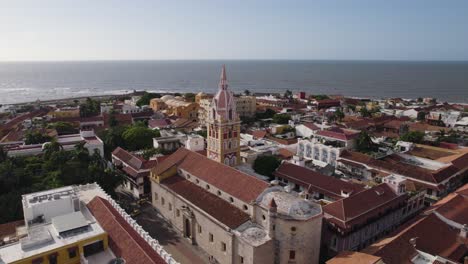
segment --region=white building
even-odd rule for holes
[[[84,143],[84,148],[88,149],[90,156],[96,151],[98,151],[102,158],[104,154],[104,143],[100,138],[95,135],[94,130],[81,130],[79,134],[57,136],[57,141],[62,147],[66,151],[74,149],[77,144]],[[50,143],[50,142],[39,144],[33,144],[29,145],[21,144],[15,143],[17,144],[6,145],[5,150],[6,148],[8,156],[33,156],[42,154],[46,145]]]
[[[341,152],[345,148],[341,147],[337,147],[330,145],[324,144],[315,138],[309,140],[302,140],[298,142],[297,153],[298,156],[307,160],[312,160],[314,164],[323,167],[328,164],[332,166],[336,166],[336,162]]]

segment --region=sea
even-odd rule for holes
[[[221,66],[226,64],[228,81],[231,89],[238,93],[248,90],[252,92],[281,93],[288,89],[295,92],[304,91],[308,94],[327,94],[371,98],[399,97],[404,98],[435,97],[440,101],[468,103],[468,62],[394,61],[345,61],[283,60],[194,60],[192,61],[84,61],[62,62],[0,62],[0,104],[8,104],[35,101],[99,95],[128,93],[134,90],[145,90],[155,92],[215,92],[218,84]]]

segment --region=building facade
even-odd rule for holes
[[[228,88],[225,67],[223,66],[221,74],[221,79],[219,85],[219,89],[212,101],[208,116],[207,147],[207,156],[211,159],[230,166],[235,166],[239,164],[240,160],[240,120],[236,108],[236,102],[232,93]]]
[[[181,148],[151,170],[152,190],[152,204],[181,234],[193,244],[197,245],[207,253],[213,263],[318,263],[322,222],[322,211],[320,205],[286,191],[283,187],[272,185],[221,163],[212,160],[201,154]]]

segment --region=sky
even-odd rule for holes
[[[327,60],[468,60],[468,1],[464,0],[300,0],[167,0],[163,1],[151,0],[0,0],[0,61],[52,61],[75,60],[174,60],[197,59],[304,59]]]

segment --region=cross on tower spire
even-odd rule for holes
[[[219,89],[222,90],[226,90],[228,86],[227,81],[225,65],[223,65],[222,68],[220,79],[219,85]]]

